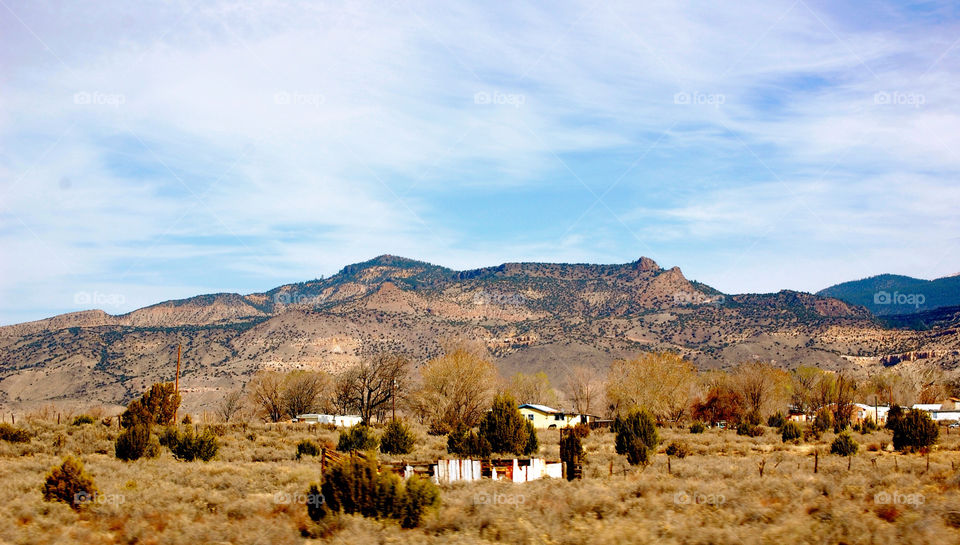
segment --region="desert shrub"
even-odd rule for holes
[[[835,433],[839,433],[851,426],[852,412],[852,405],[847,405],[840,408],[833,412],[833,428]]]
[[[93,416],[83,414],[85,415],[79,415],[74,418],[71,423],[72,426],[79,426],[87,424],[92,424],[96,421]]]
[[[870,452],[875,452],[880,451],[881,447],[878,443],[871,443],[867,445],[866,450]]]
[[[532,422],[526,420],[527,440],[521,454],[528,456],[536,454],[539,450],[539,441],[538,436]]]
[[[736,429],[737,435],[753,437],[759,437],[764,434],[764,430],[761,426],[757,425],[753,425],[745,420],[739,424]]]
[[[177,442],[178,438],[178,434],[176,428],[169,426],[162,430],[158,435],[158,441],[160,445],[165,447],[170,448]]]
[[[800,440],[803,435],[803,431],[801,427],[798,423],[791,421],[786,421],[779,429],[783,443]]]
[[[121,425],[125,428],[129,428],[138,424],[157,425],[165,426],[172,424],[181,400],[180,394],[175,391],[173,383],[155,383],[141,398],[133,401],[128,405],[127,409],[121,416]]]
[[[574,466],[585,462],[585,454],[580,437],[576,434],[571,432],[562,435],[560,439],[560,458],[562,462],[566,464],[567,472],[566,476],[568,480],[574,480],[575,476],[573,470]]]
[[[875,421],[871,418],[866,418],[860,422],[859,429],[860,433],[864,434],[868,434],[877,431],[878,427]]]
[[[700,434],[704,432],[706,428],[705,424],[701,421],[696,421],[690,425],[689,429],[690,433],[695,434]]]
[[[889,410],[887,414],[887,419],[885,424],[885,428],[890,430],[894,429],[895,422],[905,414],[903,408],[897,405],[892,405]]]
[[[141,423],[127,429],[118,436],[115,442],[115,454],[116,458],[126,461],[133,461],[142,457],[146,454],[150,439],[150,432],[149,427],[145,424]]]
[[[780,410],[776,413],[767,418],[767,426],[775,428],[781,428],[786,422],[786,418]]]
[[[459,424],[448,436],[447,443],[447,449],[448,453],[466,456],[482,457],[484,458],[489,457],[492,451],[489,442],[481,435],[467,428],[463,424]]]
[[[925,411],[911,409],[905,413],[902,413],[895,418],[888,420],[888,426],[893,430],[893,445],[896,450],[907,451],[919,449],[931,446],[938,440],[939,430],[936,424]]]
[[[216,455],[219,449],[219,444],[215,436],[209,428],[205,428],[201,433],[195,435],[191,427],[186,427],[182,433],[175,433],[167,445],[176,459],[184,461],[193,461],[197,459],[204,461],[209,461]]]
[[[426,512],[440,503],[439,489],[429,480],[414,476],[405,484],[400,477],[390,472],[379,472],[376,460],[368,460],[352,457],[332,466],[325,472],[321,486],[312,485],[308,491],[308,499],[318,498],[322,501],[308,501],[308,515],[314,522],[339,513],[363,515],[364,517],[396,519],[406,528],[418,526]]]
[[[410,428],[405,423],[400,420],[393,420],[387,425],[380,442],[380,451],[386,454],[408,454],[413,451],[416,440],[416,436]]]
[[[405,528],[412,528],[420,525],[427,511],[439,505],[440,501],[440,493],[438,487],[428,479],[413,474],[406,482],[406,500],[403,505],[401,521],[401,526]]]
[[[812,425],[812,429],[818,436],[829,429],[833,427],[833,415],[831,411],[825,407],[820,409],[816,412],[814,421]]]
[[[302,440],[297,445],[297,450],[296,459],[300,460],[304,456],[316,456],[321,453],[321,449],[317,444],[310,440]]]
[[[58,454],[65,446],[67,441],[67,437],[62,433],[57,432],[53,439],[52,444],[54,451]]]
[[[509,394],[500,394],[495,397],[491,410],[484,416],[479,425],[479,432],[490,445],[493,452],[510,453],[518,455],[531,453],[536,451],[538,446],[535,431],[530,422],[520,413],[514,400]]]
[[[6,423],[0,423],[0,440],[16,443],[30,442],[30,434],[25,430]]]
[[[759,411],[754,410],[749,412],[745,414],[741,422],[742,423],[746,423],[752,426],[759,426],[763,420]]]
[[[653,416],[648,411],[635,409],[624,417],[617,416],[613,424],[613,430],[616,435],[615,442],[615,449],[618,454],[625,455],[631,465],[647,464],[660,441]]]
[[[71,455],[63,460],[62,465],[53,467],[47,475],[42,490],[44,501],[59,501],[69,504],[72,509],[79,510],[83,503],[92,499],[97,495],[97,489],[92,479],[84,470],[82,462]]]
[[[340,431],[338,443],[336,449],[341,452],[376,450],[379,444],[379,441],[373,432],[368,426],[361,424],[357,424],[344,431]]]
[[[849,432],[845,432],[838,435],[831,444],[831,453],[843,456],[848,456],[855,455],[859,448],[858,444],[852,437]]]
[[[190,425],[193,423],[191,415],[188,413],[184,415],[184,416],[181,420],[181,424],[184,425]]]
[[[666,454],[669,456],[673,456],[682,459],[686,457],[690,452],[690,448],[685,442],[681,441],[673,441],[666,449]]]
[[[427,434],[433,436],[447,435],[452,431],[447,424],[434,420],[430,422],[427,430]]]
[[[591,430],[588,424],[580,423],[570,428],[571,432],[581,439],[587,438],[590,434]]]
[[[162,447],[159,443],[158,438],[154,435],[150,435],[148,442],[143,454],[143,457],[148,458],[154,458],[158,457],[161,453]]]

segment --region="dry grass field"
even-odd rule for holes
[[[165,449],[159,458],[126,463],[114,458],[112,441],[119,431],[98,423],[75,426],[32,420],[21,424],[34,435],[28,443],[0,443],[0,543],[33,544],[277,544],[316,542],[345,543],[623,543],[934,544],[960,544],[960,435],[943,435],[928,463],[925,457],[872,449],[890,443],[889,431],[853,435],[862,446],[848,470],[846,458],[828,454],[832,433],[813,444],[783,445],[773,428],[758,438],[738,437],[734,431],[710,430],[696,436],[685,429],[660,429],[663,442],[653,464],[643,469],[631,468],[613,450],[613,434],[597,430],[584,441],[589,458],[581,482],[546,480],[521,484],[488,481],[442,486],[442,507],[430,514],[421,528],[406,530],[391,522],[348,516],[322,527],[309,520],[300,496],[320,475],[320,463],[312,458],[295,460],[296,444],[304,438],[335,444],[336,431],[292,425],[231,425],[217,428],[222,448],[212,462],[180,462]],[[74,513],[67,504],[43,502],[40,488],[46,473],[69,453],[79,456],[101,492],[99,499]],[[444,438],[428,436],[419,429],[420,443],[408,459],[427,460],[445,455]],[[558,458],[557,431],[540,431],[541,457]],[[686,441],[692,453],[668,464],[664,447],[674,440]],[[814,474],[814,450],[819,450],[818,472]]]

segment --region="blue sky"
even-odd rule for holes
[[[116,314],[163,300],[219,291],[249,293],[334,273],[344,265],[389,252],[462,269],[513,261],[628,262],[644,255],[728,293],[820,289],[832,283],[888,272],[931,278],[960,272],[960,130],[960,8],[948,3],[770,1],[726,3],[547,2],[512,4],[425,2],[350,3],[100,2],[93,6],[0,0],[0,325],[95,307]]]

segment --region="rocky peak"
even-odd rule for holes
[[[653,259],[646,257],[642,257],[636,261],[632,264],[633,268],[639,271],[644,272],[656,272],[662,270],[659,266]]]

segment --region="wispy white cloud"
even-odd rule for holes
[[[125,311],[148,301],[203,291],[250,291],[333,272],[344,264],[388,251],[464,268],[511,260],[628,261],[644,253],[726,290],[816,289],[837,281],[891,270],[927,276],[956,272],[956,179],[959,151],[956,16],[879,3],[865,13],[811,1],[725,5],[602,3],[528,4],[495,10],[481,3],[354,4],[189,2],[101,3],[89,6],[8,2],[0,17],[0,232],[0,286],[0,324],[77,308],[70,295],[83,289],[125,293]]]

